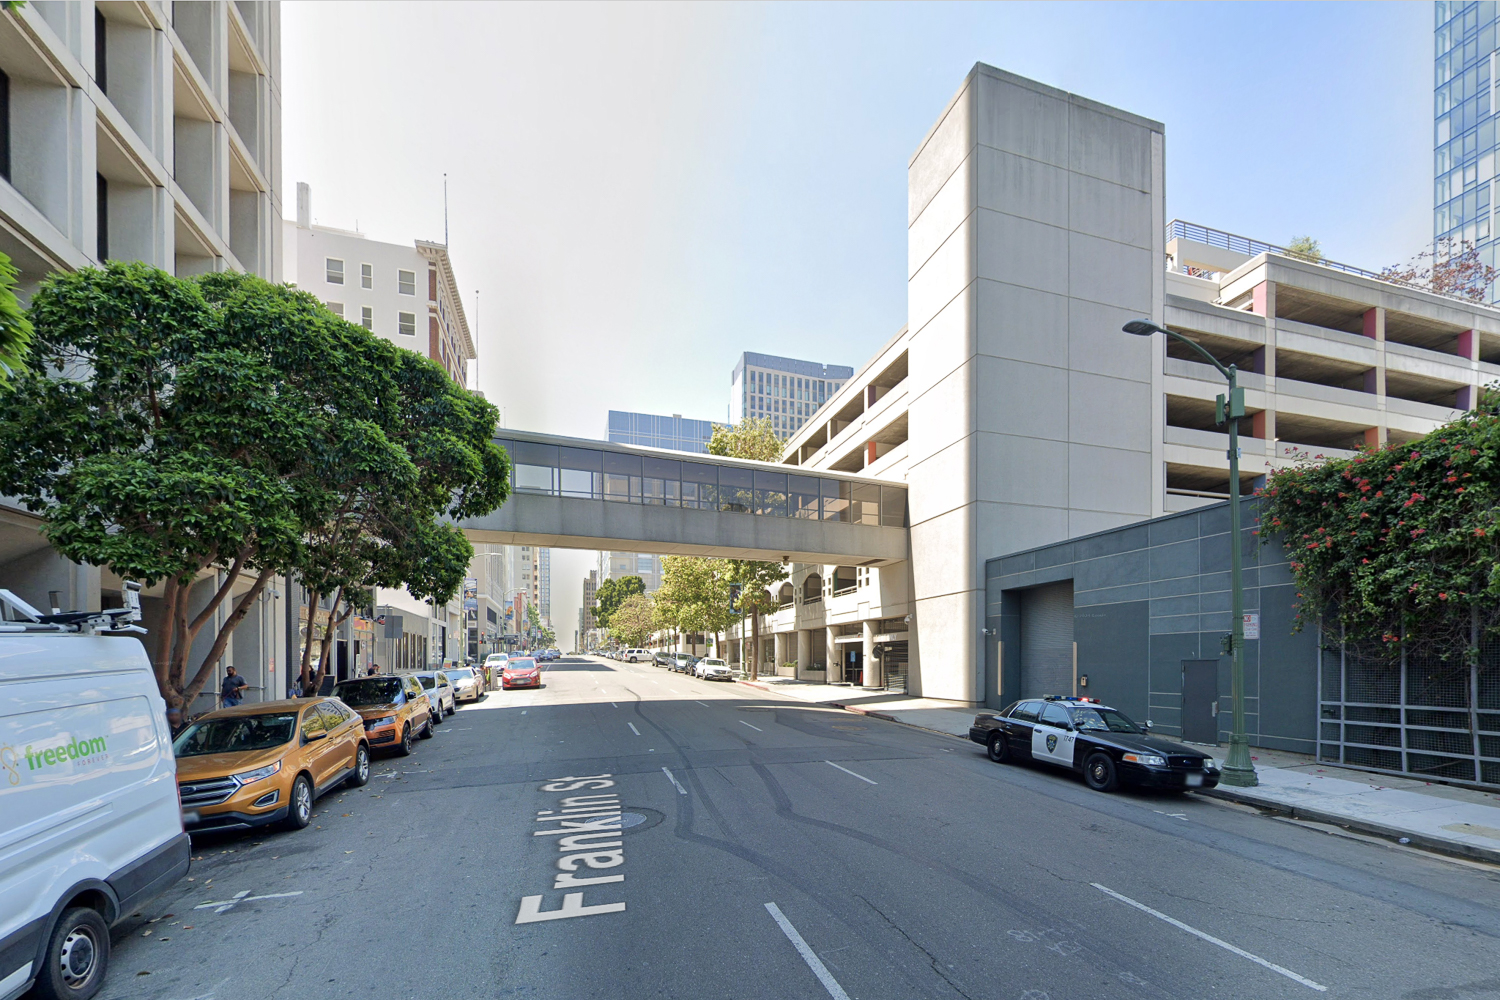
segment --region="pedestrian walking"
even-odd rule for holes
[[[226,676],[221,686],[221,707],[233,707],[242,703],[242,689],[247,686],[247,682],[236,671],[235,667],[231,666],[227,668]]]

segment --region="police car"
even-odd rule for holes
[[[1035,760],[1081,772],[1091,789],[1107,792],[1124,785],[1177,790],[1215,788],[1221,772],[1214,758],[1179,743],[1153,736],[1119,711],[1091,698],[1051,696],[1016,702],[997,714],[978,714],[968,733],[971,740],[986,747],[991,761],[1002,762]]]

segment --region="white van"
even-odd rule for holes
[[[0,1000],[13,1000],[34,985],[37,997],[88,1000],[103,986],[110,950],[109,927],[172,885],[189,870],[190,844],[183,830],[166,709],[143,646],[133,637],[99,635],[100,631],[140,630],[124,624],[137,609],[43,616],[8,591],[0,590],[0,608],[8,612],[0,623]]]

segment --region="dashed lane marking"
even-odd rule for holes
[[[833,1000],[850,1000],[848,995],[807,943],[774,902],[766,902],[766,909],[818,979]]]
[[[830,761],[825,760],[826,763],[835,768],[868,783],[874,785],[879,783],[875,781]]]
[[[1195,928],[1098,883],[1089,883],[1094,887],[1108,895],[1126,904],[1155,917],[1190,934],[1293,980],[1309,988],[1319,992],[1326,992],[1328,988],[1287,969]]]
[[[687,794],[686,789],[680,784],[671,771],[663,765],[662,770],[672,783],[678,792],[683,795]]]
[[[627,723],[627,725],[637,737],[642,735],[635,725],[632,723]]]
[[[708,704],[701,701],[700,701],[695,702],[705,707],[712,707],[708,705]]]
[[[758,727],[754,726],[747,722],[743,720],[739,720],[742,724],[747,726],[758,732],[764,732]]]

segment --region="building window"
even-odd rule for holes
[[[368,330],[373,330],[373,311],[372,307],[366,306],[361,306],[361,325]]]
[[[96,190],[97,194],[96,203],[96,259],[101,263],[109,260],[108,249],[108,183],[106,178],[101,174],[96,174]]]
[[[345,316],[344,309],[344,304],[341,302],[328,301],[326,304],[330,311],[341,318]]]
[[[344,261],[340,259],[330,258],[325,258],[325,277],[327,283],[342,285],[344,284]]]
[[[398,293],[405,295],[415,295],[415,272],[408,270],[398,270]]]
[[[373,265],[364,262],[361,266],[361,287],[364,289],[373,289]]]
[[[8,75],[0,70],[0,178],[11,182],[10,131],[10,83]]]
[[[416,332],[416,317],[414,313],[410,312],[398,312],[398,333],[405,336],[415,336]]]

